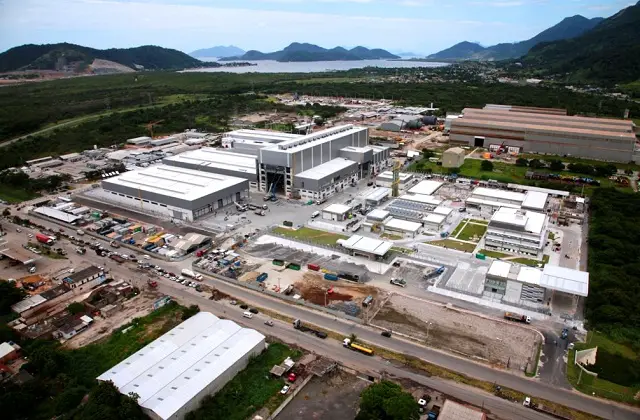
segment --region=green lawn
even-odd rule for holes
[[[554,238],[556,237],[554,233],[552,232],[548,232],[548,239],[552,241],[556,239]]]
[[[279,343],[271,343],[267,350],[252,360],[246,368],[239,373],[218,392],[213,396],[206,397],[202,402],[199,408],[187,414],[186,420],[206,420],[210,419],[243,420],[248,418],[255,412],[263,407],[267,407],[271,413],[278,407],[287,396],[279,393],[286,381],[282,378],[276,378],[268,372],[275,365],[280,363],[287,357],[298,358],[302,355],[300,351],[291,349],[283,344]]]
[[[469,219],[464,219],[464,220],[460,222],[452,232],[450,235],[452,237],[456,237],[461,230],[462,230],[466,223],[466,221]]]
[[[29,200],[39,197],[39,195],[21,189],[17,189],[13,187],[0,184],[0,199],[5,201],[11,204]]]
[[[518,263],[526,265],[533,267],[538,267],[541,263],[543,267],[545,264],[549,262],[549,255],[544,254],[546,255],[543,255],[542,261],[538,260],[521,257],[521,258],[510,259],[509,261],[511,262]]]
[[[339,239],[347,239],[347,236],[319,230],[306,227],[302,227],[296,230],[282,227],[277,227],[272,230],[276,233],[295,239],[302,239],[311,242],[323,245],[336,245],[336,241]]]
[[[567,378],[574,388],[586,394],[636,405],[640,405],[640,401],[634,399],[635,394],[640,391],[640,386],[632,388],[620,385],[589,375],[583,373],[580,378],[580,368],[574,364],[576,350],[570,350],[568,354],[567,374]],[[593,343],[588,346],[580,344],[576,344],[576,349],[580,349],[583,345],[586,348],[594,347]],[[578,384],[578,379],[581,382]]]
[[[478,219],[465,219],[465,221],[468,221],[477,224],[488,225],[489,223],[489,221],[488,220]]]
[[[488,257],[495,258],[501,258],[508,257],[511,255],[500,252],[489,250],[484,249],[479,251],[479,253],[483,254]]]
[[[442,240],[434,241],[424,243],[428,244],[458,250],[471,253],[475,249],[476,245],[464,242],[457,241],[453,239],[446,239]]]
[[[611,353],[618,353],[629,359],[636,359],[640,357],[640,355],[631,348],[623,344],[613,341],[603,334],[598,332],[589,331],[587,337],[587,343],[577,343],[576,347],[578,350],[595,347],[603,348],[604,349]]]
[[[529,180],[525,178],[525,173],[531,169],[501,162],[493,161],[494,170],[490,172],[481,170],[482,159],[466,159],[464,163],[457,172],[459,176],[469,178],[487,180],[492,179],[500,182],[515,183],[526,185],[534,185],[540,181]],[[452,172],[448,169],[423,159],[410,165],[409,170],[424,172],[430,169],[433,173],[448,174]],[[616,187],[621,190],[626,191],[632,191],[631,188],[625,188],[619,187],[612,181],[607,178],[597,177],[593,177],[601,182],[601,187]],[[580,177],[584,175],[563,171],[563,175]],[[598,187],[584,186],[585,194]],[[549,173],[555,173],[547,169],[536,169],[536,172]],[[603,162],[598,163],[603,164]]]
[[[385,233],[381,235],[381,238],[392,240],[399,240],[403,239],[403,236],[393,234]]]
[[[487,230],[487,226],[478,224],[468,223],[461,231],[456,238],[462,240],[466,240],[478,242]],[[472,238],[476,237],[479,239],[475,240]]]

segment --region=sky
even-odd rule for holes
[[[348,47],[360,45],[398,51],[430,54],[465,40],[488,46],[501,42],[513,42],[527,39],[567,17],[580,14],[586,17],[607,17],[633,3],[629,0],[0,0],[0,52],[29,42],[35,44],[69,42],[96,48],[129,47],[152,44],[187,52],[218,45],[235,45],[246,50],[255,49],[265,52],[278,50],[293,42],[307,42],[330,48],[338,45]]]

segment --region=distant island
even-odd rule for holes
[[[351,61],[385,59],[399,59],[400,57],[382,49],[370,49],[360,46],[348,50],[342,47],[336,47],[328,49],[312,44],[294,42],[282,50],[268,53],[264,53],[256,50],[252,50],[248,51],[241,56],[221,58],[221,61],[249,60],[251,61],[272,60],[280,62],[303,62],[326,61]]]
[[[235,46],[231,45],[229,46],[216,46],[208,48],[200,49],[194,51],[188,54],[196,58],[220,58],[242,56],[240,55],[246,54],[244,50]]]

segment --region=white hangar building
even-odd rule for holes
[[[220,319],[209,312],[200,312],[182,323],[98,377],[98,381],[112,381],[119,391],[125,395],[134,392],[139,396],[138,402],[146,414],[154,420],[179,420],[198,407],[202,399],[217,392],[238,373],[246,367],[251,358],[261,353],[265,348],[265,336],[254,330],[241,327],[233,321]]]

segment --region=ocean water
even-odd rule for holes
[[[185,70],[183,72],[220,72],[243,73],[257,72],[258,73],[306,73],[349,70],[356,68],[372,67],[393,68],[412,68],[425,67],[432,68],[445,66],[449,63],[408,61],[380,60],[344,61],[329,61],[307,62],[280,62],[269,60],[263,60],[259,61],[248,61],[257,64],[256,66],[233,67],[209,68],[204,68]],[[203,61],[218,61],[214,58],[199,58]]]

